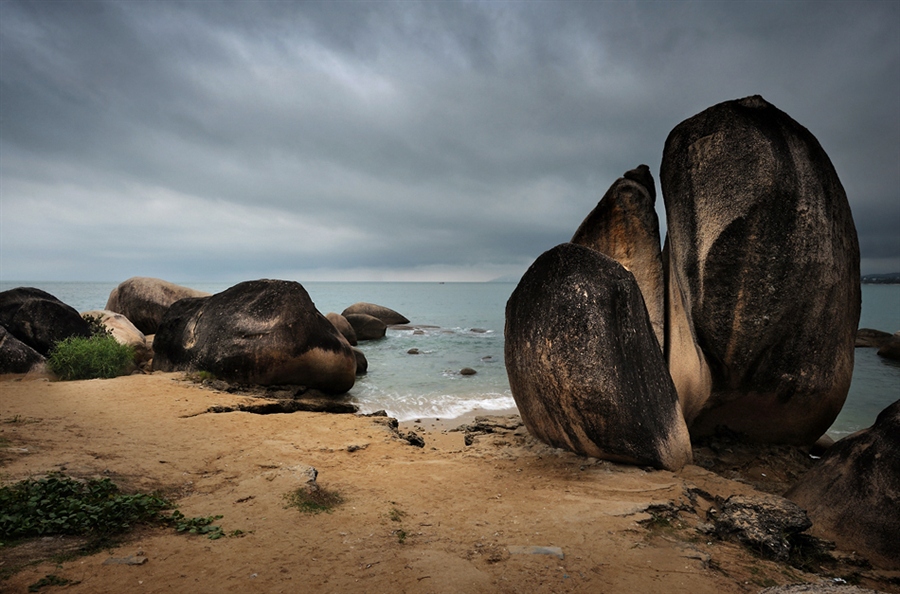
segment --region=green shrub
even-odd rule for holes
[[[120,344],[112,335],[96,334],[88,338],[72,336],[55,343],[48,359],[48,366],[61,380],[72,380],[115,377],[124,374],[133,361],[134,353],[132,346]]]

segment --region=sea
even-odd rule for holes
[[[514,411],[515,407],[504,365],[505,304],[517,284],[508,282],[441,283],[433,282],[302,282],[320,313],[340,312],[355,302],[369,302],[395,309],[420,330],[388,328],[385,339],[361,342],[359,346],[369,362],[368,373],[358,377],[350,395],[363,414],[383,410],[399,420],[452,419],[472,411]],[[828,433],[837,439],[871,425],[880,411],[900,398],[900,363],[878,357],[873,348],[856,348],[852,383],[845,405]],[[119,282],[36,282],[0,281],[0,291],[22,286],[37,287],[50,293],[80,312],[104,308],[109,294]],[[900,285],[863,284],[860,327],[895,332],[900,330]],[[213,293],[227,289],[232,283],[196,281],[178,284]],[[475,369],[475,375],[460,374],[463,368]]]

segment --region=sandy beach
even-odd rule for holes
[[[305,413],[259,415],[245,412],[211,413],[208,409],[249,403],[253,397],[219,392],[187,381],[182,373],[158,373],[105,380],[54,383],[44,378],[0,378],[0,475],[3,484],[60,470],[73,477],[109,477],[126,490],[164,492],[186,516],[223,515],[217,522],[228,536],[214,540],[161,527],[142,527],[125,537],[119,546],[86,556],[40,561],[79,542],[51,537],[15,547],[0,547],[1,592],[27,592],[28,586],[51,574],[76,582],[65,587],[65,592],[454,592],[659,592],[682,593],[759,592],[763,587],[833,579],[760,558],[743,547],[697,531],[714,497],[758,493],[756,487],[791,480],[777,460],[762,459],[743,467],[744,477],[692,465],[674,473],[587,459],[535,442],[514,416],[497,416],[475,428],[473,417],[450,420],[422,419],[399,427],[424,437],[425,447],[410,446],[385,419],[344,414]],[[285,494],[304,485],[310,465],[318,471],[318,486],[340,493],[344,501],[330,513],[304,514],[286,505]],[[890,574],[842,563],[830,570],[834,576],[851,576],[860,586],[900,593]],[[468,423],[470,432],[451,430]]]

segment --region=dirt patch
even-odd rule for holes
[[[178,374],[153,374],[83,382],[7,381],[0,383],[0,437],[8,447],[0,471],[3,484],[57,470],[80,476],[110,476],[136,491],[163,490],[186,516],[219,516],[224,538],[177,534],[166,528],[141,529],[116,548],[67,560],[38,562],[24,567],[0,583],[2,591],[21,592],[50,573],[70,581],[66,592],[128,591],[257,592],[593,592],[656,591],[679,593],[756,592],[765,586],[841,578],[889,592],[900,591],[886,576],[863,566],[837,565],[808,571],[765,559],[737,544],[702,531],[718,501],[736,494],[759,494],[755,486],[692,464],[677,473],[614,464],[557,450],[534,440],[514,416],[444,422],[428,419],[398,426],[385,418],[311,412],[259,415],[240,411],[258,397],[199,388]],[[318,486],[340,496],[331,510],[305,514],[285,497],[309,482],[310,466],[316,470]],[[22,563],[27,548],[0,548],[0,570]],[[38,423],[3,423],[14,416],[41,419]],[[109,559],[147,559],[139,564],[105,563]],[[207,413],[214,407],[236,407],[228,414]],[[409,432],[425,441],[421,448],[410,444]],[[48,554],[35,548],[31,560]]]

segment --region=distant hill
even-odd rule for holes
[[[900,272],[896,272],[894,273],[865,275],[861,277],[861,282],[865,284],[900,284]]]

